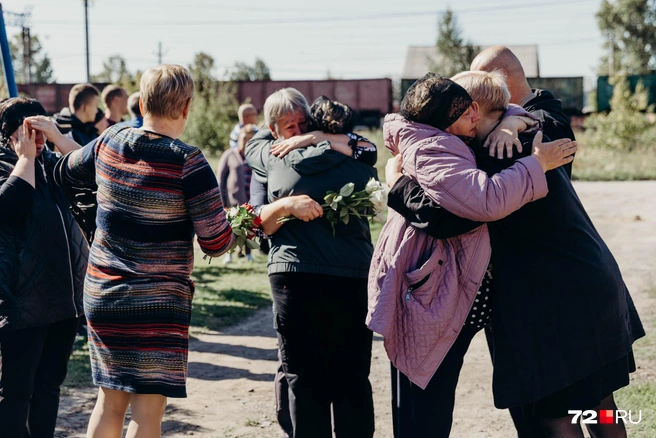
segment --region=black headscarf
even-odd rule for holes
[[[453,124],[472,104],[472,99],[464,88],[453,81],[434,73],[428,73],[422,78],[416,81],[408,90],[401,104],[400,114],[408,120],[425,124],[444,130]]]

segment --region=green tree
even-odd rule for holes
[[[270,70],[263,60],[257,57],[253,66],[249,66],[248,64],[241,62],[236,62],[230,75],[229,79],[233,81],[248,81],[271,80]]]
[[[612,3],[607,0],[603,0],[600,9],[596,15],[599,28],[606,40],[605,47],[608,52],[602,59],[599,71],[599,75],[612,75],[618,73],[630,75],[635,75],[648,73],[656,67],[656,2],[652,0],[617,0]]]
[[[193,64],[189,65],[189,69],[196,85],[196,89],[186,129],[182,137],[184,141],[199,147],[208,153],[213,155],[224,150],[229,147],[229,136],[238,119],[237,115],[238,103],[236,99],[234,85],[230,82],[220,82],[214,75],[214,59],[209,55],[201,52],[195,55]]]
[[[439,60],[437,63],[431,62],[431,70],[447,77],[452,76],[459,72],[469,70],[470,65],[476,55],[480,50],[479,46],[475,45],[470,41],[465,41],[462,35],[462,32],[458,25],[457,18],[451,9],[447,9],[438,22],[438,36],[436,45],[437,47]]]
[[[133,73],[128,69],[126,60],[119,55],[113,55],[103,62],[103,68],[100,74],[92,75],[91,80],[94,82],[101,82],[116,84],[122,86],[126,91],[129,94],[139,90],[141,75],[142,77],[142,72],[138,70],[134,73]]]
[[[648,105],[648,92],[640,81],[632,94],[626,76],[614,76],[611,81],[614,88],[610,104],[612,109],[608,114],[598,113],[587,118],[584,127],[592,132],[589,137],[591,145],[622,151],[632,152],[636,150],[654,146],[653,140],[646,137],[653,136],[653,124],[644,112],[653,110]]]
[[[52,83],[55,79],[49,56],[43,50],[41,43],[36,35],[30,37],[30,67],[29,78],[25,78],[24,57],[24,46],[21,34],[16,34],[13,39],[9,41],[11,55],[16,81],[20,83],[34,82],[41,83]]]

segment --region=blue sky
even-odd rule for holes
[[[517,0],[473,0],[445,1],[333,0],[324,3],[301,0],[249,1],[193,0],[91,0],[90,14],[91,74],[101,71],[103,60],[114,54],[122,54],[131,70],[144,69],[156,65],[158,41],[162,43],[165,62],[187,65],[200,50],[214,56],[220,74],[237,61],[251,63],[259,56],[271,69],[273,79],[323,79],[328,71],[337,78],[400,77],[408,45],[432,45],[436,40],[438,14],[450,7],[456,14],[465,37],[480,45],[501,44],[538,44],[541,76],[584,76],[591,85],[602,53],[603,40],[596,24],[595,14],[601,5],[601,0],[544,0],[540,3]],[[32,8],[32,33],[38,35],[51,58],[56,78],[60,83],[85,81],[84,13],[82,0],[2,0],[4,11],[24,12],[26,5]],[[10,37],[20,30],[10,26],[8,33]]]

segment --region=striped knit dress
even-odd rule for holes
[[[61,159],[55,171],[59,185],[86,186],[95,181],[98,187],[97,231],[91,248],[85,284],[84,307],[88,323],[89,346],[94,384],[106,388],[141,394],[159,394],[169,397],[186,397],[188,333],[194,287],[190,279],[194,255],[192,243],[195,234],[204,253],[216,256],[226,252],[233,240],[231,229],[225,217],[218,185],[212,170],[200,150],[177,140],[144,130],[125,127],[112,127],[93,142]]]

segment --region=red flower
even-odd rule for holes
[[[253,205],[251,205],[247,203],[243,205],[249,213],[252,213],[254,210],[252,206]]]
[[[256,227],[260,227],[262,223],[262,220],[260,216],[258,216],[253,219],[253,225]]]

